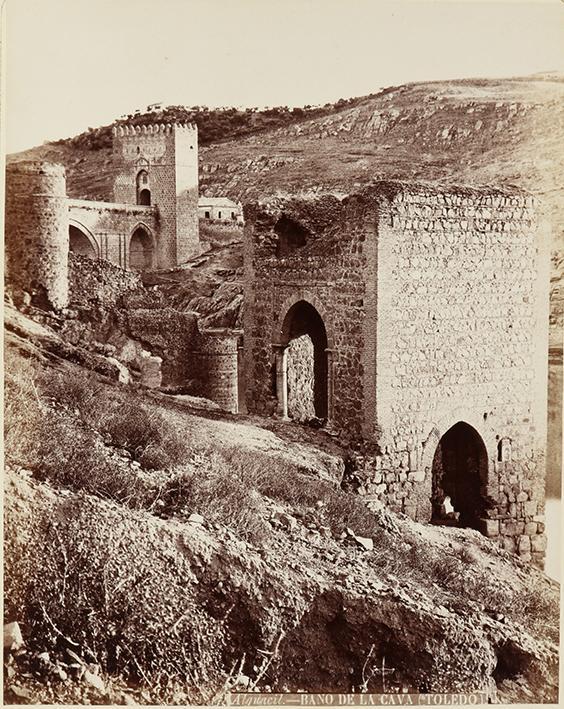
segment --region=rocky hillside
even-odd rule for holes
[[[28,316],[14,312],[6,339],[6,389],[5,620],[9,627],[4,676],[6,701],[22,703],[203,704],[224,700],[226,690],[379,692],[484,690],[502,702],[556,702],[558,666],[558,585],[474,531],[420,525],[375,504],[371,509],[346,489],[348,450],[324,432],[250,418],[197,411],[183,398],[118,383],[112,370],[99,367],[103,355],[77,357],[80,345],[57,344],[61,331],[33,322]],[[384,662],[389,671],[384,677],[379,670]]]
[[[319,191],[346,193],[377,177],[468,184],[518,183],[546,200],[554,226],[556,242],[564,244],[564,216],[560,207],[563,192],[564,158],[561,148],[564,137],[564,79],[555,75],[496,80],[466,80],[419,83],[390,88],[371,96],[324,107],[321,115],[292,112],[274,121],[275,129],[268,129],[268,121],[248,122],[240,131],[228,124],[222,132],[211,133],[200,145],[200,191],[245,200],[277,193]],[[41,146],[17,155],[11,159],[34,156],[61,162],[67,166],[69,194],[75,197],[111,199],[111,157],[107,138],[97,142],[74,139]],[[159,120],[154,115],[134,119],[141,122]],[[198,121],[197,111],[189,115]]]

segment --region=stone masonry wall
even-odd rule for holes
[[[360,450],[379,447],[379,454],[357,455],[357,483],[368,504],[377,499],[422,521],[430,521],[433,458],[443,434],[462,421],[487,453],[480,480],[480,530],[505,548],[541,565],[544,554],[544,462],[546,442],[546,402],[548,310],[548,235],[536,215],[532,199],[524,193],[497,190],[439,189],[396,183],[379,183],[342,201],[332,198],[278,200],[246,208],[244,339],[248,410],[266,414],[276,411],[276,350],[285,345],[284,321],[289,309],[302,298],[316,308],[327,329],[330,370],[328,381],[331,423]]]
[[[238,413],[238,340],[236,336],[224,335],[219,335],[203,332],[193,346],[191,353],[194,370],[197,374],[198,385],[194,393],[214,401],[225,411],[233,413]]]
[[[368,379],[364,376],[374,355],[365,332],[367,326],[366,305],[375,299],[375,223],[372,215],[365,212],[363,203],[353,199],[342,202],[332,196],[318,199],[279,200],[266,205],[248,205],[245,211],[245,287],[244,336],[247,409],[253,412],[272,413],[275,405],[273,345],[281,342],[284,319],[291,307],[302,299],[316,308],[326,328],[328,348],[333,361],[331,374],[339,385],[329,403],[329,418],[352,437],[358,438],[372,431],[375,410],[374,395],[374,378]],[[279,256],[280,236],[275,232],[280,220],[285,220],[306,234],[305,243],[289,253]]]
[[[6,185],[5,224],[6,286],[13,291],[16,301],[22,292],[29,293],[33,303],[41,307],[64,308],[68,305],[68,282],[67,265],[69,242],[65,171],[62,166],[37,162],[23,161],[7,165]]]
[[[182,387],[188,389],[192,394],[208,398],[216,403],[224,410],[234,413],[238,410],[237,347],[237,336],[216,335],[212,333],[200,332],[198,326],[198,318],[195,313],[178,311],[171,308],[137,308],[128,312],[125,328],[129,335],[142,344],[149,351],[162,359],[162,385],[169,387]]]
[[[113,143],[113,158],[116,170],[114,189],[114,200],[134,205],[137,200],[137,175],[142,169],[148,173],[151,202],[158,210],[157,265],[161,268],[173,267],[196,253],[199,245],[197,208],[198,188],[197,129],[191,125],[156,125],[152,126],[120,126],[114,130]]]
[[[480,492],[487,502],[480,528],[487,536],[498,539],[505,548],[541,565],[545,550],[544,521],[544,461],[546,442],[546,403],[548,315],[548,253],[546,236],[538,225],[531,196],[499,191],[462,190],[442,193],[424,188],[412,188],[398,193],[386,206],[381,204],[378,234],[378,307],[376,377],[377,422],[382,434],[379,442],[385,454],[369,464],[374,466],[363,487],[368,497],[384,499],[394,507],[423,520],[428,521],[432,459],[440,438],[458,420],[470,424],[481,436],[488,454],[487,477]]]
[[[296,421],[307,421],[315,418],[314,397],[314,345],[309,335],[303,335],[292,340],[288,347],[288,409],[289,417]]]
[[[157,208],[132,204],[123,204],[87,201],[83,200],[68,200],[69,223],[76,227],[96,242],[97,256],[125,269],[130,267],[129,259],[131,236],[140,225],[152,239],[155,251],[157,247],[158,224]]]

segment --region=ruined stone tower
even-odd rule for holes
[[[156,266],[160,268],[173,267],[184,262],[197,253],[199,244],[198,229],[198,147],[197,128],[194,124],[123,126],[114,128],[113,145],[113,156],[116,173],[114,185],[114,198],[116,202],[156,207],[158,211],[158,230]]]
[[[542,566],[546,542],[544,531],[544,498],[548,324],[548,231],[531,196],[517,190],[454,188],[442,189],[425,185],[381,182],[343,200],[333,197],[275,199],[246,207],[244,336],[247,408],[252,413],[278,413],[282,418],[303,419],[303,402],[309,400],[309,410],[353,441],[368,442],[376,452],[358,456],[353,483],[369,504],[382,502],[418,520],[476,528],[524,559]],[[455,512],[447,512],[447,496]]]
[[[16,300],[25,292],[30,294],[34,306],[62,309],[68,305],[68,261],[69,241],[65,170],[62,166],[41,162],[23,161],[7,165],[5,225],[6,280]]]

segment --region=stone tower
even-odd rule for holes
[[[113,155],[116,174],[114,185],[114,201],[123,203],[155,206],[158,211],[159,234],[157,241],[157,264],[159,268],[173,267],[187,260],[199,252],[198,209],[198,147],[197,128],[195,124],[161,124],[145,126],[120,126],[113,129]]]
[[[7,165],[5,216],[5,235],[6,275],[7,285],[17,299],[25,292],[29,293],[33,304],[42,308],[64,309],[68,304],[68,266],[69,234],[65,171],[63,166],[41,162],[23,161]]]

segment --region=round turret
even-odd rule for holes
[[[33,304],[43,308],[64,309],[68,304],[68,265],[69,235],[65,172],[63,166],[42,162],[23,161],[7,165],[6,182],[5,236],[6,273],[7,286],[16,294],[29,293]]]

